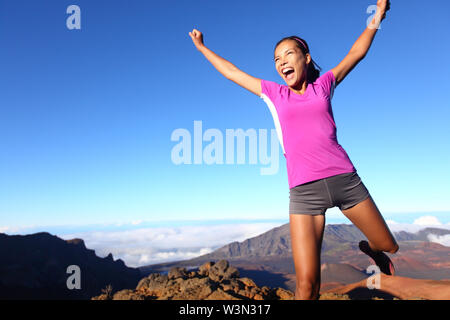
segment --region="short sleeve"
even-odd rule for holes
[[[280,94],[281,87],[278,83],[262,79],[261,80],[261,98],[264,99],[264,96],[268,97],[271,101],[275,101],[277,96]]]
[[[324,91],[325,95],[330,97],[330,101],[332,98],[334,93],[335,85],[335,78],[333,72],[330,70],[320,76],[318,80]]]

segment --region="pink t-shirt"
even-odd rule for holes
[[[357,172],[343,147],[337,142],[336,127],[333,115],[331,103],[335,86],[335,78],[331,70],[322,75],[313,83],[309,83],[303,96],[291,91],[288,86],[261,79],[262,92],[260,97],[266,102],[273,117],[279,140],[286,160],[289,188],[308,182],[344,173]]]

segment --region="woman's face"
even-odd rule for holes
[[[275,67],[280,76],[281,76],[288,86],[292,87],[296,87],[304,79],[306,79],[307,64],[310,62],[311,58],[309,52],[305,56],[301,50],[296,44],[296,41],[290,39],[286,40],[279,44],[275,50],[274,57]]]

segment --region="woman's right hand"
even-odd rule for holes
[[[203,36],[201,32],[194,28],[189,34],[194,44],[197,48],[209,61],[223,76],[239,85],[257,95],[260,97],[261,95],[261,79],[256,78],[242,71],[235,66],[230,62],[215,53],[204,45],[203,40]]]
[[[203,46],[204,48],[203,37],[203,36],[201,32],[196,29],[193,29],[190,33],[189,31],[189,36],[190,36],[194,44],[199,51]]]

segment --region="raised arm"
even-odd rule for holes
[[[335,77],[336,81],[336,86],[340,83],[355,66],[365,57],[372,43],[376,33],[379,25],[386,15],[386,13],[390,8],[390,0],[378,0],[377,5],[377,10],[375,15],[370,24],[366,28],[360,36],[353,45],[346,57],[335,67],[331,69]]]
[[[203,36],[201,32],[195,29],[188,33],[196,47],[224,77],[234,82],[242,87],[259,96],[261,95],[261,79],[256,78],[242,71],[230,62],[221,57],[205,46],[203,42]]]

